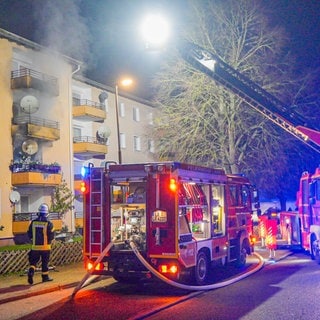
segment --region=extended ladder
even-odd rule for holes
[[[264,116],[301,141],[306,144],[314,150],[320,153],[320,145],[319,128],[314,128],[315,130],[306,129],[306,121],[302,116],[290,109],[284,106],[282,102],[223,61],[216,55],[194,44],[185,41],[180,48],[180,52],[184,59],[198,70],[204,73],[221,84],[242,99],[253,108]],[[289,117],[290,121],[286,120]]]

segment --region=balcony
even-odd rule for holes
[[[31,186],[35,187],[54,186],[61,184],[62,178],[61,170],[60,166],[54,164],[50,165],[43,164],[37,163],[14,163],[9,166],[12,173],[11,180],[12,186]]]
[[[46,92],[54,96],[59,96],[59,89],[58,82],[57,78],[37,71],[26,68],[21,69],[17,70],[11,72],[11,89],[22,89],[27,88],[25,89],[32,88],[44,92]]]
[[[37,218],[37,213],[32,212],[34,213],[17,213],[13,214],[13,220],[12,231],[14,235],[27,233],[28,228],[30,223],[32,220]],[[62,229],[62,219],[59,213],[50,213],[49,218],[50,220],[53,224],[56,231],[58,231]]]
[[[73,98],[73,118],[78,120],[87,121],[102,122],[106,119],[106,115],[105,106],[103,103],[98,103],[85,99],[81,99]]]
[[[13,118],[12,123],[13,121],[12,128],[12,136],[19,132],[21,134],[26,136],[40,139],[48,141],[54,141],[60,139],[60,134],[59,123],[55,121],[40,118],[31,116],[29,114],[25,116],[21,116]]]
[[[101,140],[94,137],[86,136],[82,136],[80,137],[74,137],[73,140],[73,151],[74,155],[76,158],[84,160],[92,158],[101,159],[105,159],[105,155],[107,154],[108,150],[105,140]]]

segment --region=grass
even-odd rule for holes
[[[21,244],[23,245],[18,245],[2,246],[0,247],[0,251],[11,251],[26,250],[31,249],[31,244]]]

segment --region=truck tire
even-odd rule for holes
[[[312,243],[312,256],[313,256],[315,261],[319,264],[320,264],[320,252],[319,247],[318,240],[314,240]]]
[[[315,260],[316,256],[316,247],[315,243],[316,239],[314,233],[312,236],[311,234],[310,241],[310,256],[312,260]]]
[[[239,255],[237,261],[237,266],[240,267],[244,267],[246,264],[247,253],[247,249],[244,240],[240,248]]]
[[[195,267],[195,280],[197,285],[202,285],[206,284],[209,272],[209,262],[207,256],[204,252],[199,252],[198,256],[197,257],[197,263]]]

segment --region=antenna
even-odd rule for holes
[[[17,204],[20,200],[20,193],[17,191],[13,190],[13,192],[12,190],[9,196],[10,201],[15,204]]]
[[[27,95],[22,98],[20,102],[20,106],[23,112],[30,114],[37,112],[39,108],[39,103],[37,98],[33,96],[29,95]]]
[[[98,142],[105,143],[106,143],[109,136],[110,136],[111,132],[110,128],[106,126],[102,126],[97,130],[96,135]]]
[[[25,140],[22,144],[22,150],[23,152],[28,154],[29,155],[34,155],[38,150],[38,145],[36,141],[31,139],[27,139],[29,140]]]

